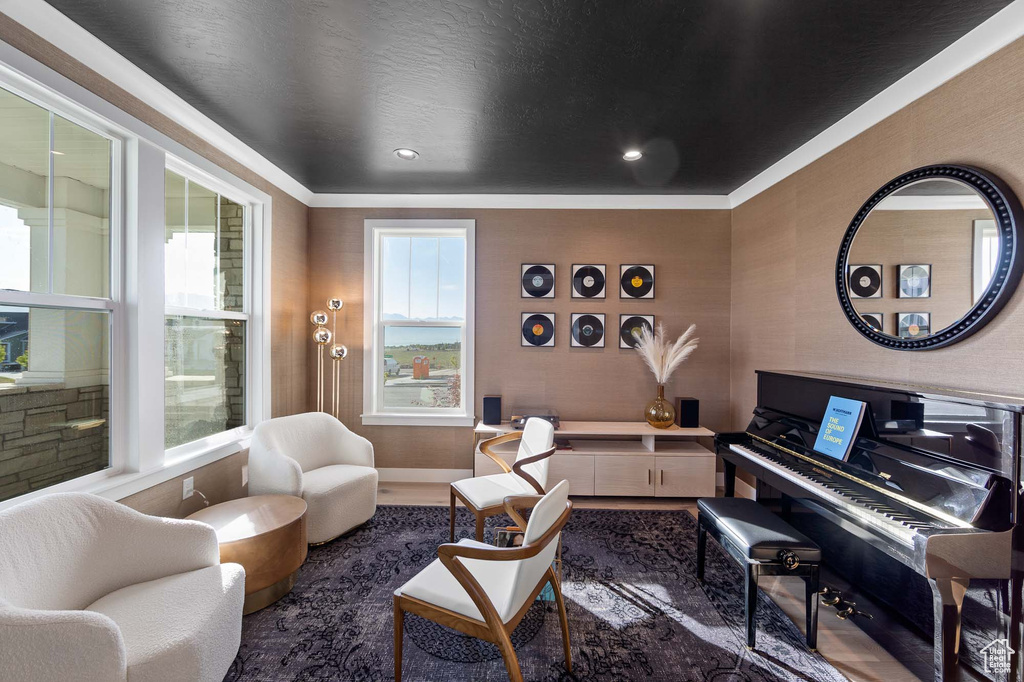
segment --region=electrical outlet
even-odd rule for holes
[[[183,480],[183,486],[182,499],[185,500],[189,498],[193,495],[194,491],[194,477],[190,476]]]
[[[248,465],[243,465],[242,470],[242,487],[246,486],[248,482]]]

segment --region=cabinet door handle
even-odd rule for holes
[[[664,485],[664,470],[660,470],[660,484],[663,485]]]
[[[650,486],[652,483],[652,470],[649,469],[648,472],[648,485]]]

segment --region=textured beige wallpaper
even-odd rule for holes
[[[654,314],[676,336],[690,323],[696,323],[703,344],[671,382],[667,395],[694,395],[701,400],[701,420],[712,428],[725,427],[728,413],[730,212],[726,211],[449,210],[310,209],[310,297],[317,306],[334,294],[346,300],[338,337],[352,350],[343,368],[341,420],[375,442],[378,467],[471,468],[472,436],[470,428],[361,427],[359,417],[362,409],[363,221],[367,218],[472,218],[476,220],[476,414],[480,416],[482,395],[501,394],[506,418],[514,405],[550,406],[566,419],[639,420],[644,404],[656,394],[655,382],[634,351],[618,349],[617,328],[620,313]],[[571,299],[569,283],[572,263],[604,263],[612,280],[606,299]],[[653,263],[657,268],[654,300],[620,300],[616,283],[621,263]],[[570,348],[570,314],[587,312],[605,313],[609,336],[603,349]],[[520,344],[520,312],[556,312],[556,347],[523,349]],[[520,289],[521,263],[556,263],[556,299],[522,299]],[[316,384],[311,368],[309,381],[311,402]]]
[[[883,349],[863,338],[849,325],[837,302],[833,281],[836,255],[842,235],[862,203],[891,178],[916,167],[936,163],[957,163],[981,167],[1003,178],[1020,197],[1024,194],[1024,42],[1019,40],[805,168],[733,210],[732,267],[732,425],[738,428],[744,426],[756,401],[754,369],[795,369],[832,372],[939,386],[1020,393],[1024,369],[1024,291],[1019,290],[999,316],[981,332],[959,344],[942,350],[909,353]]]

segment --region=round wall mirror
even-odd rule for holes
[[[907,173],[886,184],[864,204],[846,231],[837,260],[836,285],[842,309],[853,326],[871,341],[897,350],[928,350],[952,344],[977,331],[997,313],[1013,293],[1022,275],[1019,227],[1022,209],[1015,195],[997,178],[973,167],[927,166]]]

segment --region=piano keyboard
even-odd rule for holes
[[[780,457],[774,457],[738,444],[730,444],[729,448],[734,452],[758,463],[816,496],[826,500],[846,514],[909,547],[913,546],[915,537],[920,530],[935,527],[940,524],[928,522],[899,510],[868,495],[852,481],[837,481],[815,472],[812,464],[801,460],[785,461]]]

